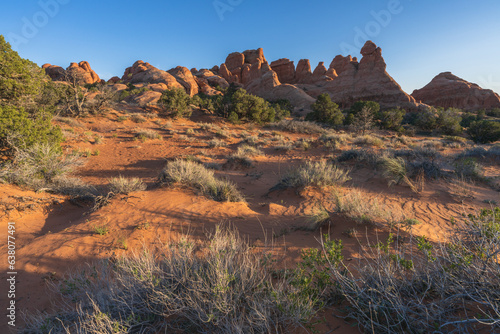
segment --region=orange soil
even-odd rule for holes
[[[306,151],[297,149],[287,152],[273,150],[272,143],[263,149],[267,155],[254,158],[254,166],[250,168],[226,169],[216,172],[217,176],[233,180],[248,199],[248,203],[220,203],[206,198],[189,189],[155,187],[155,180],[168,159],[195,155],[204,162],[224,163],[226,156],[237,149],[241,132],[256,133],[260,128],[253,129],[243,126],[229,126],[225,131],[233,135],[225,140],[230,146],[210,149],[206,143],[214,137],[212,133],[202,130],[196,122],[213,122],[216,118],[209,116],[197,116],[190,120],[176,120],[170,129],[164,129],[150,120],[139,125],[129,120],[118,122],[117,117],[124,114],[124,109],[105,116],[81,119],[84,128],[74,128],[75,138],[66,141],[66,150],[81,149],[99,150],[99,155],[88,157],[85,165],[74,172],[74,176],[98,187],[105,187],[109,178],[118,176],[141,177],[148,185],[148,190],[114,197],[109,205],[87,216],[88,208],[77,207],[62,196],[28,191],[9,185],[0,185],[0,239],[6,240],[7,222],[16,222],[17,268],[17,310],[51,312],[57,295],[47,288],[47,282],[61,279],[66,272],[78,270],[83,264],[116,255],[123,255],[149,245],[170,240],[186,234],[196,239],[204,238],[205,232],[221,222],[230,222],[256,247],[272,241],[283,256],[282,266],[290,266],[299,259],[301,249],[318,246],[321,233],[327,232],[335,239],[343,239],[346,259],[355,258],[360,247],[357,240],[346,236],[344,232],[353,227],[364,234],[365,228],[340,215],[334,215],[323,231],[310,232],[293,229],[304,225],[319,203],[326,203],[328,193],[306,188],[297,194],[295,190],[277,191],[267,194],[288,168],[308,159],[316,160],[327,157],[329,153],[319,146]],[[417,235],[428,235],[434,241],[443,240],[446,231],[451,227],[450,218],[487,206],[484,200],[499,200],[498,192],[484,186],[472,186],[473,199],[458,200],[450,195],[447,184],[442,181],[428,182],[423,193],[415,194],[405,185],[387,187],[387,181],[373,170],[353,165],[352,180],[345,185],[359,189],[367,201],[376,199],[380,205],[423,222],[413,228]],[[357,328],[332,316],[332,309],[322,313],[327,322],[317,326],[318,332],[347,333],[358,332]],[[164,136],[163,140],[134,141],[132,132],[136,128],[153,128]],[[387,226],[367,228],[368,240],[383,239],[387,236]],[[6,243],[2,241],[0,248],[2,256],[0,270],[3,285],[6,278]],[[102,237],[94,233],[94,226],[106,224],[111,231]],[[313,135],[299,135],[278,131],[293,142],[300,138],[317,138]],[[489,176],[500,176],[498,165],[486,166]],[[104,136],[103,144],[92,144],[94,135]],[[191,127],[196,133],[185,138],[179,136]],[[145,223],[150,224],[148,229],[139,228]],[[171,129],[179,132],[170,136]],[[124,241],[129,249],[123,249]],[[88,138],[90,143],[81,139]]]

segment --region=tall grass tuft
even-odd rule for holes
[[[229,181],[217,179],[214,175],[214,171],[206,169],[204,166],[196,162],[177,159],[179,160],[169,162],[167,165],[159,175],[159,182],[163,184],[173,185],[174,184],[181,184],[199,189],[205,195],[217,201],[238,202],[244,202],[245,200],[243,195],[239,192],[234,184]]]

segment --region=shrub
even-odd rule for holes
[[[153,139],[162,139],[161,135],[156,131],[151,129],[138,129],[136,130],[135,131],[135,136],[141,140],[146,141],[144,140]]]
[[[470,180],[476,180],[480,181],[483,180],[483,174],[481,165],[477,163],[474,158],[462,158],[464,159],[459,159],[455,162],[454,166],[454,170],[458,177],[463,179]]]
[[[231,97],[231,105],[229,109],[229,113],[228,118],[234,123],[241,121],[247,121],[259,123],[273,122],[277,114],[270,104],[270,103],[259,97],[249,94],[243,89],[238,89]]]
[[[158,102],[160,106],[164,108],[166,112],[171,114],[176,118],[184,117],[188,117],[192,114],[189,108],[189,104],[191,99],[190,97],[183,88],[175,88],[173,89],[164,91]]]
[[[194,161],[176,160],[168,163],[159,176],[160,183],[170,185],[177,184],[181,184],[193,187],[200,190],[205,195],[217,201],[238,202],[244,202],[244,196],[239,192],[234,184],[228,181],[222,180],[215,178],[213,171],[207,169],[202,165]]]
[[[342,124],[344,116],[343,115],[337,104],[331,101],[330,95],[325,93],[320,95],[319,95],[315,103],[311,107],[313,111],[306,115],[306,121],[315,121],[327,124],[331,126],[338,126]]]
[[[82,165],[78,155],[73,155],[63,156],[60,150],[49,144],[44,144],[35,144],[25,149],[16,151],[13,161],[5,165],[0,171],[0,177],[10,182],[21,186],[25,186],[35,190],[48,190],[76,197],[95,195],[95,189],[84,184],[80,180],[66,177],[75,167]]]
[[[413,182],[409,179],[408,174],[407,165],[406,167],[406,162],[403,158],[399,157],[392,158],[390,157],[386,157],[382,159],[382,164],[384,176],[389,179],[389,187],[393,184],[399,184],[402,180],[413,190],[411,191],[417,192],[417,189]]]
[[[22,109],[18,109],[14,107],[0,104],[0,151],[5,151],[2,153],[12,156],[15,150],[21,150],[26,149],[36,144],[49,144],[57,150],[60,150],[60,144],[63,138],[60,128],[51,124],[51,115],[39,114],[35,116],[31,116]]]
[[[348,306],[347,317],[356,321],[362,330],[379,333],[426,333],[437,332],[456,333],[478,332],[485,330],[498,331],[500,327],[498,320],[500,316],[500,275],[497,256],[500,251],[500,208],[492,210],[483,210],[477,215],[473,215],[451,229],[451,235],[446,238],[450,242],[436,246],[425,237],[410,237],[408,242],[395,242],[395,235],[390,235],[388,239],[375,245],[362,246],[360,265],[353,270],[343,260],[330,267],[330,272]]]
[[[494,142],[500,140],[500,122],[489,121],[485,120],[477,121],[471,123],[470,127],[467,129],[467,133],[471,138],[474,142],[483,144],[488,143]]]
[[[109,181],[110,191],[116,194],[129,194],[130,192],[141,191],[146,190],[146,186],[140,178],[127,178],[120,176],[116,178],[112,178],[107,181]]]
[[[377,113],[377,118],[380,122],[380,126],[382,129],[393,130],[399,131],[401,128],[401,124],[406,113],[405,109],[396,108]]]
[[[66,302],[56,315],[30,319],[27,331],[38,332],[42,326],[45,332],[56,333],[74,332],[79,333],[142,333],[179,332],[224,334],[222,333],[265,333],[293,331],[294,327],[302,327],[316,312],[313,298],[287,283],[288,278],[272,278],[270,257],[265,250],[256,252],[234,229],[217,227],[214,233],[208,236],[208,240],[198,245],[184,238],[177,242],[171,242],[157,251],[148,250],[112,261],[108,260],[93,264],[88,270],[68,276],[56,286]],[[78,300],[78,307],[69,306],[71,300]]]
[[[319,187],[332,186],[343,184],[351,179],[348,175],[350,171],[346,171],[324,160],[317,162],[313,162],[309,161],[295,169],[290,170],[280,181],[276,187],[300,187],[315,186]]]
[[[275,111],[275,121],[279,121],[286,117],[290,116],[290,115],[294,108],[290,101],[286,99],[278,99],[280,100],[270,102]]]

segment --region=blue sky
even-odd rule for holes
[[[324,61],[327,67],[336,54],[349,54],[359,57],[359,46],[366,39],[371,39],[382,48],[389,72],[408,93],[425,85],[439,72],[450,71],[467,80],[500,93],[500,67],[498,63],[500,52],[500,2],[496,0],[469,1],[461,0],[386,0],[330,1],[198,0],[128,1],[28,0],[24,1],[1,1],[0,6],[0,31],[21,55],[39,64],[49,63],[66,67],[72,62],[87,60],[95,71],[105,80],[115,75],[122,77],[124,69],[140,59],[166,70],[179,65],[206,69],[222,63],[230,52],[262,47],[268,61],[286,57],[297,62],[302,58],[310,58],[313,69],[319,61]]]

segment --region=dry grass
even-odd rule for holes
[[[287,332],[309,320],[315,312],[313,298],[296,294],[294,288],[284,279],[272,279],[269,258],[265,250],[257,252],[246,243],[233,228],[217,228],[207,241],[198,245],[184,238],[177,242],[170,242],[163,248],[155,251],[147,250],[119,259],[112,263],[105,261],[93,265],[87,270],[66,277],[55,287],[67,301],[79,301],[76,309],[70,302],[62,307],[56,315],[29,319],[27,332],[37,332],[42,328],[49,333],[157,333],[166,332],[203,333],[264,333]]]
[[[144,141],[150,139],[162,139],[161,135],[156,131],[151,129],[144,129],[140,128],[142,129],[137,129],[135,130],[135,134],[136,138],[137,138]]]
[[[169,162],[162,172],[160,174],[159,179],[160,183],[169,185],[180,184],[193,187],[200,190],[205,195],[217,201],[238,202],[244,202],[245,200],[243,195],[238,191],[236,186],[232,182],[218,179],[214,176],[214,172],[205,168],[204,166],[196,162],[177,159],[177,160]]]
[[[322,161],[314,162],[309,161],[295,169],[290,170],[280,181],[274,188],[300,187],[315,186],[320,187],[340,185],[350,180],[349,172],[342,169],[335,165],[323,160]]]
[[[146,186],[140,178],[128,178],[121,176],[116,178],[112,178],[108,180],[110,189],[114,194],[129,194],[130,192],[141,191],[146,190]]]

